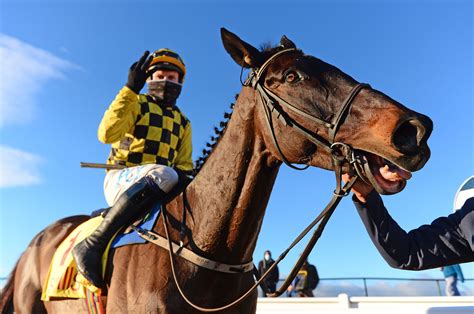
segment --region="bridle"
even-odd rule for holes
[[[238,265],[230,265],[210,260],[187,249],[183,246],[183,230],[185,223],[185,209],[183,209],[183,216],[180,245],[173,243],[169,235],[167,212],[166,207],[162,205],[163,221],[166,238],[156,233],[133,226],[132,227],[144,239],[168,250],[174,280],[178,290],[185,301],[195,309],[205,312],[215,312],[227,309],[241,302],[256,288],[285,257],[293,247],[319,223],[317,227],[284,283],[275,293],[267,293],[264,284],[262,288],[268,297],[276,297],[285,292],[320,237],[326,224],[342,198],[346,196],[357,179],[363,176],[360,168],[363,161],[358,158],[350,145],[335,141],[336,134],[348,115],[353,101],[360,91],[364,88],[371,88],[368,84],[356,84],[344,101],[342,107],[330,122],[311,115],[291,104],[264,86],[263,79],[265,73],[269,66],[281,55],[299,51],[295,48],[289,48],[277,52],[258,68],[252,70],[243,85],[255,89],[258,93],[265,112],[266,122],[272,137],[273,142],[283,163],[294,169],[303,170],[309,167],[309,164],[302,168],[292,165],[284,155],[278,143],[273,126],[273,113],[276,112],[278,117],[285,125],[294,129],[316,145],[331,155],[336,176],[336,186],[333,197],[320,214],[313,220],[275,261],[269,269],[260,277],[256,271],[255,265],[251,266],[252,261]],[[213,308],[206,308],[198,306],[188,299],[180,287],[176,274],[173,255],[178,255],[199,266],[212,270],[228,273],[244,273],[253,270],[257,280],[246,292],[234,301],[224,306]],[[315,123],[322,125],[328,129],[329,141],[307,130],[287,114],[283,109],[287,109]],[[342,187],[342,169],[345,163],[349,164],[349,170],[355,175]]]
[[[290,48],[279,51],[272,56],[256,70],[252,70],[247,79],[242,85],[254,88],[259,94],[265,113],[267,126],[271,133],[273,142],[282,161],[288,166],[294,169],[299,170],[307,169],[309,164],[302,168],[297,167],[290,163],[281,150],[274,131],[272,113],[276,112],[279,119],[285,125],[294,129],[316,145],[331,155],[334,161],[342,159],[352,164],[356,163],[356,157],[351,146],[344,143],[335,142],[336,135],[340,127],[344,122],[349,113],[352,103],[354,99],[362,89],[366,88],[371,89],[370,85],[362,83],[356,84],[343,102],[341,107],[338,112],[331,121],[327,121],[307,113],[279,96],[266,87],[263,82],[263,76],[270,65],[281,55],[299,51],[295,48]],[[329,141],[314,133],[309,131],[299,124],[284,111],[283,108],[287,109],[303,117],[308,120],[324,127],[328,129]],[[357,169],[353,169],[360,175],[362,174]]]

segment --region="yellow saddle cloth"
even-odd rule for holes
[[[48,301],[55,298],[86,298],[87,289],[94,293],[100,293],[100,289],[89,283],[82,275],[78,273],[76,265],[71,253],[74,246],[92,233],[104,219],[101,215],[90,219],[80,225],[70,233],[68,237],[60,244],[55,253],[51,262],[47,278],[44,285],[41,300]],[[109,250],[113,238],[109,243],[102,257],[102,274],[104,274]]]

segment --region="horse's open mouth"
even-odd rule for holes
[[[394,194],[403,190],[406,184],[406,181],[410,179],[413,174],[390,161],[382,157],[366,152],[362,152],[358,151],[359,159],[362,159],[363,167],[364,181],[371,184],[380,194]]]

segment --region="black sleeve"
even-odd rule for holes
[[[447,265],[474,261],[474,198],[468,199],[462,208],[447,217],[441,217],[435,220],[429,225],[424,225],[407,233],[393,219],[385,208],[381,198],[374,190],[367,198],[367,203],[363,204],[354,196],[353,200],[371,239],[383,257],[391,267],[402,269],[415,270],[428,269]]]
[[[261,276],[263,273],[263,262],[261,261],[259,261],[258,266],[258,271]]]
[[[309,282],[310,282],[310,286],[308,286],[312,289],[315,289],[317,286],[319,282],[319,276],[316,267],[313,265],[309,265],[308,267],[308,271],[309,271],[308,275],[310,279]]]
[[[278,282],[279,278],[279,273],[278,266],[275,266],[275,267],[272,271],[269,277],[269,281],[276,284]],[[272,264],[273,266],[273,263]]]

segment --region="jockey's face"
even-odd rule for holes
[[[152,80],[162,80],[166,79],[169,81],[176,82],[174,83],[179,83],[179,74],[177,71],[171,70],[162,70],[160,69],[153,73],[152,78]]]

